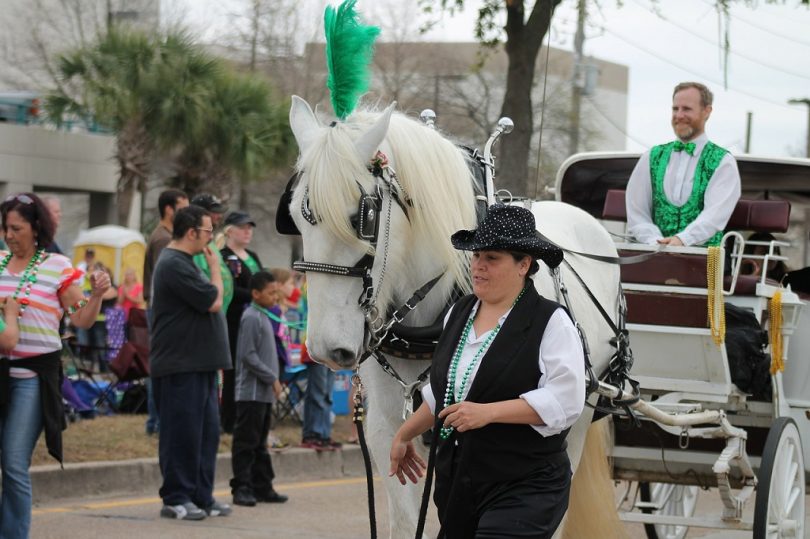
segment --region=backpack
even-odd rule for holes
[[[768,342],[768,333],[761,326],[752,312],[746,309],[727,303],[725,307],[726,329],[726,349],[732,382],[743,392],[751,394],[753,400],[762,401],[772,401],[772,389],[770,371],[770,356],[764,352]]]

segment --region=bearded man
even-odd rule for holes
[[[704,85],[696,82],[682,82],[674,88],[671,121],[677,140],[656,146],[641,156],[628,182],[626,193],[628,232],[641,243],[674,245],[719,245],[723,232],[740,196],[741,184],[737,163],[729,151],[709,141],[705,133],[705,124],[712,112],[713,93]]]

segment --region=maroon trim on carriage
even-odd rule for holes
[[[762,200],[740,199],[737,204],[730,218],[726,230],[747,230],[761,232],[770,232],[783,233],[788,230],[790,213],[790,202],[782,200]],[[602,218],[606,220],[623,221],[627,219],[625,196],[625,190],[612,189],[607,191],[602,214]]]
[[[633,264],[620,265],[622,283],[652,284],[659,285],[698,287],[703,288],[707,287],[706,256],[702,255],[661,252],[642,262]],[[620,250],[620,256],[627,256],[638,255],[637,251]]]
[[[624,292],[627,303],[627,323],[703,328],[708,328],[708,319],[706,297],[692,295],[626,290]]]

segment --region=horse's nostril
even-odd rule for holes
[[[336,349],[333,354],[333,358],[335,362],[341,366],[346,366],[350,365],[354,363],[356,357],[355,353],[346,349]]]

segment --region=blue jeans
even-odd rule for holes
[[[304,416],[302,436],[304,439],[311,438],[316,438],[327,440],[331,438],[332,389],[334,384],[335,373],[325,366],[317,363],[311,363],[306,366],[308,379],[304,401]]]
[[[33,450],[43,424],[38,377],[24,379],[10,378],[9,401],[0,414],[0,469],[2,469],[2,488],[0,492],[0,536],[4,539],[28,538],[31,521],[32,491],[29,470]]]
[[[158,413],[155,405],[151,377],[146,379],[147,395],[147,401],[148,417],[145,424],[145,429],[147,434],[154,434],[159,432],[160,423]],[[151,331],[151,308],[146,308],[146,315],[147,323],[150,333]]]

